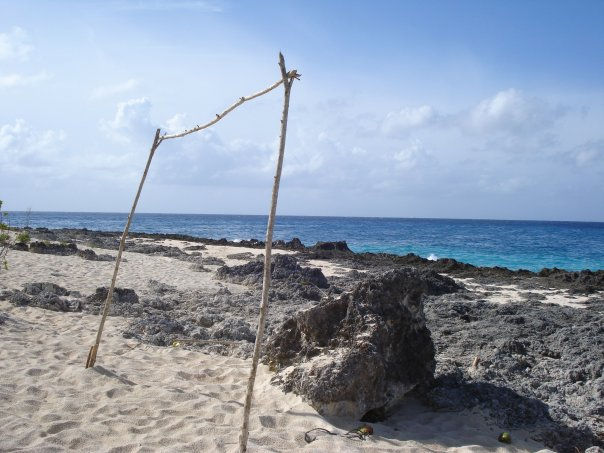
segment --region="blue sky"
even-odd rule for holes
[[[288,138],[279,206],[280,214],[574,220],[604,220],[604,2],[507,1],[371,2],[350,1],[250,2],[177,0],[80,2],[0,1],[0,196],[9,210],[128,211],[156,127],[170,131],[207,121],[241,95],[251,94],[278,79],[277,52],[282,50],[289,65],[304,75],[293,87]],[[244,105],[212,129],[159,147],[138,208],[142,212],[183,212],[259,214],[267,211],[278,139],[281,90]]]

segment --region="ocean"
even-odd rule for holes
[[[288,240],[297,236],[306,246],[321,241],[345,240],[354,252],[384,252],[401,255],[412,253],[431,259],[447,257],[478,266],[496,266],[537,271],[545,267],[556,267],[569,270],[604,269],[604,222],[569,222],[496,220],[428,219],[341,217],[277,216],[274,239]],[[256,238],[264,240],[267,217],[248,215],[162,214],[139,213],[135,217],[130,231],[157,233],[176,233],[208,238],[236,240]],[[128,214],[117,213],[31,212],[10,212],[8,217],[12,226],[23,226],[57,228],[83,228],[106,231],[122,231]]]

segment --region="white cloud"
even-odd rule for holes
[[[178,113],[173,116],[166,121],[164,128],[168,133],[176,133],[181,132],[188,128],[185,122],[187,115],[183,113]]]
[[[154,127],[150,119],[151,103],[148,98],[144,98],[131,99],[127,101],[118,103],[116,113],[112,120],[101,120],[101,128],[109,138],[124,143],[138,143],[139,140],[147,138],[150,140]]]
[[[578,167],[585,167],[589,165],[600,164],[600,165],[604,164],[604,140],[598,140],[589,142],[575,148],[570,152],[570,156]]]
[[[401,169],[412,169],[420,164],[429,161],[429,156],[420,140],[414,140],[410,145],[395,153],[393,157],[397,163],[397,167]]]
[[[11,31],[7,33],[0,33],[0,60],[5,60],[14,59],[24,61],[33,48],[27,41],[28,41],[27,33],[22,29],[18,27],[13,27]]]
[[[66,134],[60,130],[35,131],[22,119],[18,119],[12,124],[5,124],[0,127],[0,165],[7,170],[13,172],[43,173],[52,172],[59,168],[62,161],[59,156],[60,150],[59,145],[65,140]]]
[[[31,86],[43,81],[50,79],[51,77],[47,72],[43,71],[37,74],[29,76],[18,74],[0,75],[0,88],[10,88],[22,86]]]
[[[536,97],[528,96],[515,89],[510,89],[496,93],[493,97],[482,101],[467,114],[466,122],[468,127],[479,132],[499,132],[517,134],[525,134],[537,132],[552,125],[563,113],[562,109],[551,105],[545,101]]]
[[[401,111],[388,113],[382,126],[383,131],[387,134],[394,135],[406,132],[413,129],[417,129],[432,124],[438,119],[439,115],[433,107],[426,105],[418,107],[405,107],[400,110]]]
[[[119,84],[111,85],[101,86],[94,89],[91,95],[91,99],[100,99],[127,92],[135,88],[139,85],[139,81],[135,79],[130,79]]]
[[[229,186],[236,187],[248,187],[266,183],[274,170],[273,158],[277,148],[277,139],[269,143],[264,143],[241,139],[223,140],[217,132],[211,129],[207,129],[189,136],[185,139],[177,139],[164,142],[156,156],[151,176],[151,180],[165,184]]]
[[[513,194],[525,189],[534,183],[521,176],[506,176],[505,174],[493,175],[494,174],[486,175],[482,174],[478,180],[478,186],[484,191],[496,194]]]

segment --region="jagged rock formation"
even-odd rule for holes
[[[46,254],[51,254],[64,256],[77,254],[78,250],[76,244],[72,242],[68,243],[52,243],[36,241],[30,244],[29,251],[33,253]]]
[[[312,300],[318,300],[322,297],[319,288],[329,288],[329,283],[319,268],[300,267],[296,258],[290,255],[278,254],[272,257],[271,267],[272,285],[274,292],[278,299],[290,298],[296,296]],[[222,280],[257,287],[261,287],[263,279],[264,262],[258,260],[249,262],[243,265],[230,267],[225,265],[217,270],[216,277]]]
[[[69,291],[55,284],[46,282],[39,283],[28,283],[23,286],[23,290],[8,291],[8,299],[13,305],[20,306],[29,306],[42,308],[55,311],[80,311],[82,307],[79,298],[82,296],[76,291]]]
[[[265,359],[278,373],[274,380],[286,390],[302,395],[321,413],[359,418],[369,411],[387,410],[397,404],[406,393],[419,386],[425,386],[431,381],[435,367],[434,348],[429,330],[425,326],[422,298],[423,293],[440,294],[457,290],[458,286],[450,279],[431,272],[421,272],[411,269],[398,269],[362,282],[352,291],[335,300],[325,300],[316,306],[296,314],[282,325],[271,338],[267,346]]]
[[[113,261],[116,259],[112,255],[106,254],[97,254],[94,250],[90,249],[78,249],[77,254],[81,258],[92,261]]]
[[[112,304],[109,311],[109,315],[130,316],[140,315],[144,309],[139,302],[139,298],[134,290],[126,288],[115,287],[112,298]],[[98,287],[95,292],[85,298],[84,306],[84,310],[94,314],[98,314],[102,311],[109,289],[108,287]]]

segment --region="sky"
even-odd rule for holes
[[[297,215],[515,219],[604,221],[604,1],[580,1],[268,1],[198,0],[0,1],[0,196],[7,210],[123,212],[129,211],[157,127],[169,133],[207,122],[240,97],[254,93],[279,80],[278,51],[283,52],[288,68],[296,68],[303,77],[293,85],[278,214]],[[164,142],[156,152],[137,212],[263,214],[268,212],[277,151],[283,92],[281,88],[243,105],[213,127],[182,139]]]

